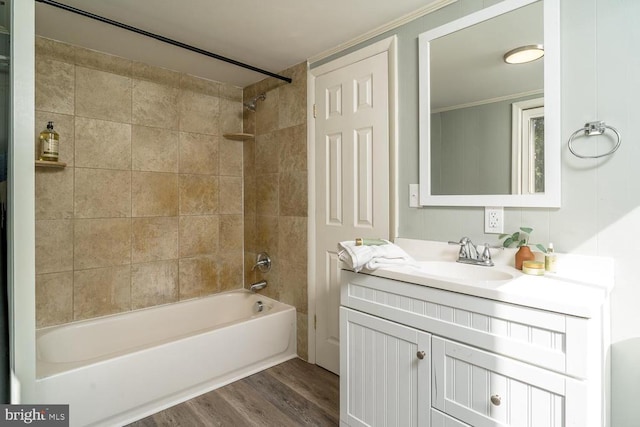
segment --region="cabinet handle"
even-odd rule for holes
[[[492,404],[496,406],[500,406],[501,402],[501,397],[498,395],[492,395],[490,398]]]
[[[417,354],[417,358],[421,360],[425,358],[426,353],[423,351],[418,351]]]

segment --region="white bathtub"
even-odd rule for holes
[[[274,365],[296,357],[296,308],[247,291],[234,291],[199,299],[38,330],[36,339],[37,359],[36,403],[70,404],[71,426],[109,426],[125,424]],[[256,301],[264,302],[264,311],[256,312]]]

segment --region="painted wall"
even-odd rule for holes
[[[35,136],[51,120],[60,136],[60,161],[68,164],[65,169],[35,168],[36,289],[37,328],[198,297],[243,286],[243,247],[242,142],[225,140],[222,133],[242,131],[242,89],[225,84],[210,81],[38,37],[36,43]],[[36,157],[40,147],[35,137]]]
[[[636,24],[640,13],[640,2],[633,0],[561,0],[561,24],[562,140],[566,142],[569,135],[589,121],[604,120],[621,131],[624,140],[620,149],[614,156],[598,160],[582,160],[572,156],[564,144],[562,151],[562,207],[558,209],[505,209],[505,231],[513,230],[522,225],[534,227],[532,241],[545,243],[553,240],[557,251],[613,257],[616,263],[616,287],[611,296],[611,303],[612,427],[637,426],[640,422],[640,407],[636,401],[640,393],[640,282],[637,271],[640,218],[640,147],[633,124],[640,115],[640,55],[636,54],[640,41],[640,27]],[[418,182],[418,63],[417,34],[495,3],[496,1],[460,0],[454,4],[378,37],[367,44],[397,32],[399,43],[399,162],[398,196],[400,203],[399,236],[440,241],[455,240],[465,235],[477,242],[497,242],[496,236],[483,234],[483,209],[450,207],[417,209],[408,207],[408,184]],[[592,138],[583,145],[589,151],[598,143],[605,149],[610,145],[601,138]]]

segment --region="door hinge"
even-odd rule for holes
[[[317,111],[316,104],[314,104],[313,107],[313,118],[316,118],[317,116]]]
[[[314,330],[317,329],[317,317],[318,316],[314,315]]]

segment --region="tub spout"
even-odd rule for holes
[[[250,290],[251,292],[255,292],[263,289],[267,286],[267,282],[266,280],[262,280],[262,281],[257,282],[250,285]]]

